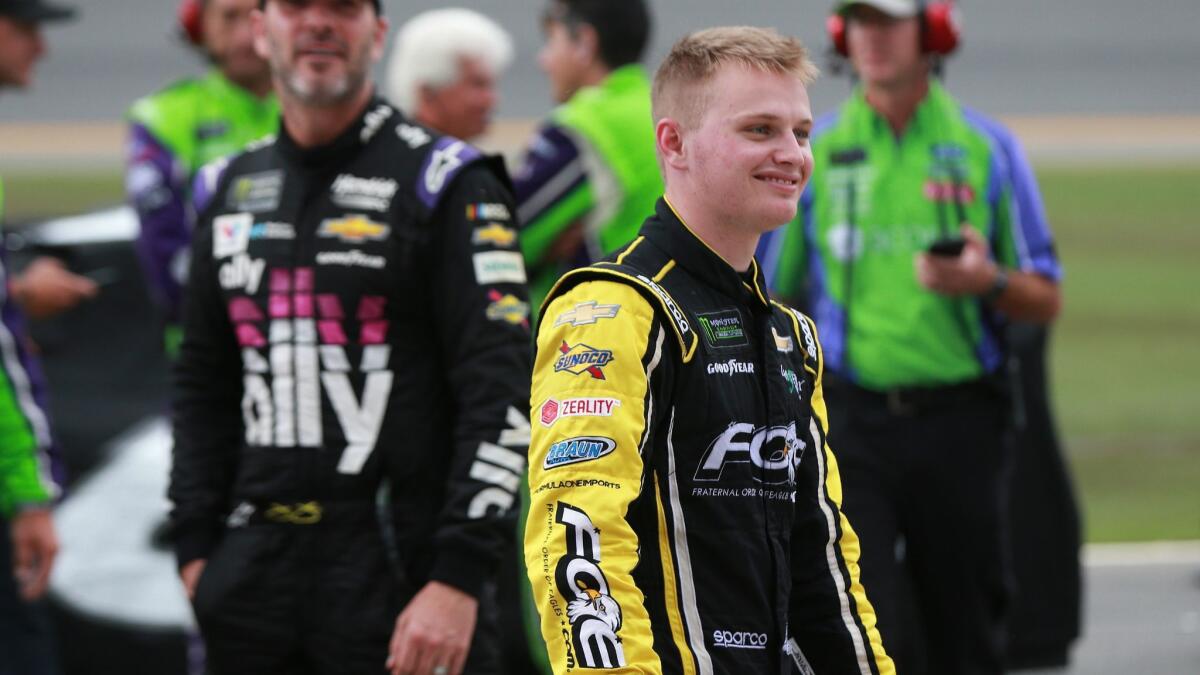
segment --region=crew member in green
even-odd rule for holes
[[[862,539],[862,573],[900,673],[1000,674],[1004,666],[1004,618],[1009,572],[1005,510],[1006,471],[1009,455],[1003,326],[1012,319],[1046,324],[1058,314],[1060,269],[1034,178],[1017,141],[1002,126],[955,101],[933,76],[958,41],[954,6],[910,0],[839,1],[830,26],[835,47],[849,59],[861,83],[840,108],[817,122],[813,136],[815,175],[802,198],[799,220],[761,250],[776,293],[814,315],[826,349],[826,395],[843,474],[844,509]],[[907,641],[924,641],[927,665],[904,661]],[[904,605],[908,585],[919,610]]]
[[[194,176],[206,163],[242,150],[248,143],[276,132],[280,110],[271,89],[270,67],[253,49],[249,15],[257,6],[257,0],[183,0],[179,8],[180,34],[209,60],[212,68],[203,76],[185,78],[134,103],[129,112],[130,134],[127,149],[126,192],[141,221],[137,252],[155,300],[161,305],[169,326],[177,322],[187,247],[191,237],[190,193]]]
[[[38,600],[45,592],[59,545],[50,509],[63,475],[52,462],[52,440],[45,411],[44,384],[37,362],[26,348],[27,333],[0,254],[0,675],[53,675],[58,672],[47,607]],[[47,51],[42,29],[44,23],[68,20],[76,11],[40,0],[0,0],[0,90],[27,87],[33,82],[35,64]],[[0,223],[4,212],[4,190],[0,182]]]
[[[655,201],[664,188],[654,153],[655,142],[650,105],[650,82],[639,61],[649,39],[651,19],[644,0],[550,0],[542,16],[546,41],[538,60],[550,81],[554,98],[560,103],[534,136],[513,179],[521,228],[520,243],[530,275],[530,293],[534,310],[561,273],[601,258],[632,240],[644,219],[653,213]]]

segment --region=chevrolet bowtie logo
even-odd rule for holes
[[[599,305],[595,300],[577,304],[573,310],[561,314],[555,321],[555,326],[567,324],[578,327],[597,323],[599,319],[616,318],[621,305]]]

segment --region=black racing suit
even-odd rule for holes
[[[184,338],[176,371],[174,463],[170,491],[178,563],[208,558],[195,598],[196,613],[217,673],[380,672],[396,613],[428,581],[442,582],[480,598],[480,630],[488,630],[490,577],[499,557],[509,550],[517,489],[528,441],[529,332],[524,272],[511,221],[512,204],[502,167],[461,141],[415,126],[383,101],[373,101],[350,127],[327,146],[303,150],[283,132],[227,162],[204,169],[196,180],[199,213],[183,317]],[[381,485],[388,485],[399,564],[389,564],[376,513]],[[484,639],[475,639],[470,672],[479,672]]]
[[[840,510],[841,489],[836,460],[826,441],[827,421],[821,385],[821,357],[810,319],[767,299],[761,274],[742,276],[689,231],[663,199],[636,239],[611,261],[567,273],[552,292],[542,314],[532,391],[534,429],[530,449],[531,500],[525,542],[526,562],[554,673],[599,668],[638,673],[888,675],[895,673],[874,625],[874,613],[858,579],[858,539]]]

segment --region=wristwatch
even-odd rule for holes
[[[997,267],[996,273],[989,289],[980,296],[981,300],[986,303],[992,304],[1002,296],[1009,284],[1009,277],[1006,271],[1003,267]]]

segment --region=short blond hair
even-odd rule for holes
[[[652,109],[655,122],[668,116],[690,126],[708,104],[705,96],[698,95],[696,88],[714,76],[724,65],[735,64],[767,72],[795,75],[805,85],[811,84],[820,72],[809,58],[808,51],[797,38],[782,35],[774,29],[744,26],[710,28],[689,34],[676,42],[656,72],[652,94]]]

